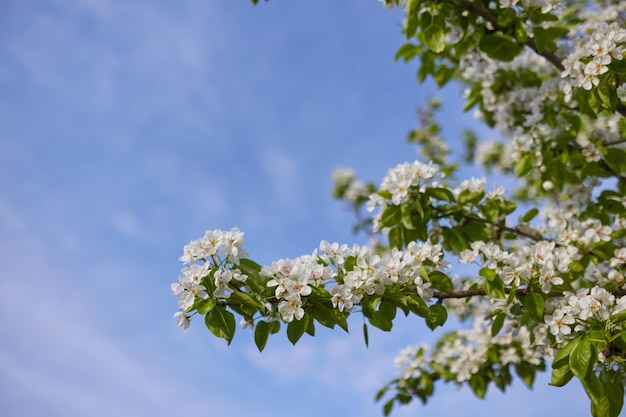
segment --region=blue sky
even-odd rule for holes
[[[0,315],[0,414],[4,416],[161,416],[188,415],[236,417],[259,416],[382,415],[381,404],[372,403],[377,389],[395,376],[393,357],[408,344],[433,340],[430,331],[416,320],[398,320],[392,333],[371,332],[369,350],[363,345],[360,317],[354,317],[352,334],[320,330],[316,338],[305,338],[293,348],[283,334],[273,337],[262,354],[257,352],[249,332],[239,330],[230,348],[210,334],[199,320],[185,334],[175,326],[176,298],[170,294],[169,284],[176,280],[182,246],[208,229],[239,227],[246,233],[246,249],[261,263],[311,252],[321,241],[364,242],[350,233],[353,220],[346,208],[331,198],[331,171],[338,167],[354,167],[362,178],[378,182],[390,166],[416,158],[415,150],[403,140],[415,121],[415,108],[436,89],[415,84],[415,66],[392,62],[395,51],[402,43],[399,11],[384,10],[376,0],[271,1],[253,8],[247,1],[6,0],[0,6]],[[491,390],[486,401],[475,400],[468,390],[438,385],[438,395],[425,407],[416,404],[394,411],[395,416],[490,416],[579,415],[589,404],[581,388],[557,389],[546,386],[547,375],[539,379],[533,393],[517,382],[507,396]],[[446,90],[445,134],[452,139],[473,120],[459,112],[458,88]]]

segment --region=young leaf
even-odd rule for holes
[[[527,293],[524,300],[524,304],[527,310],[530,314],[532,318],[533,318],[539,322],[543,322],[544,301],[540,294],[530,292],[532,293]]]
[[[426,319],[426,323],[428,327],[432,330],[439,326],[443,326],[447,320],[448,315],[445,307],[441,303],[437,303],[429,306],[429,314]]]
[[[256,323],[254,336],[255,344],[261,353],[266,345],[270,332],[270,328],[269,324],[265,321],[262,320]]]
[[[492,337],[495,337],[499,332],[503,326],[506,315],[502,313],[497,315],[496,315],[492,323],[491,329],[491,333]]]
[[[594,347],[590,341],[586,338],[582,338],[572,351],[569,358],[570,367],[575,376],[584,381],[589,374],[593,371],[593,367],[597,361],[597,355]]]
[[[432,51],[436,53],[442,52],[445,48],[445,34],[444,29],[440,26],[435,24],[431,24],[423,30],[424,42],[428,48]]]
[[[485,376],[479,375],[475,375],[467,381],[472,389],[475,395],[479,398],[484,399],[487,389],[487,380]]]
[[[552,371],[551,378],[549,385],[560,387],[565,386],[574,376],[570,369],[569,364],[563,366],[558,368],[554,368]]]
[[[495,33],[495,34],[486,35],[482,36],[479,42],[479,48],[491,58],[502,61],[511,61],[520,53],[523,48],[523,46],[514,41],[509,37]]]
[[[199,314],[204,315],[206,314],[214,308],[217,303],[217,299],[209,297],[211,298],[209,298],[198,303],[196,309]]]
[[[432,287],[440,291],[449,292],[454,290],[454,286],[452,281],[449,276],[444,273],[440,271],[434,271],[428,273],[428,279],[431,283]]]
[[[294,346],[308,328],[311,317],[309,314],[305,314],[300,320],[295,319],[288,323],[287,329],[287,333],[288,339]]]
[[[236,328],[236,324],[234,315],[231,312],[227,311],[225,307],[218,306],[212,309],[205,317],[205,323],[208,329],[216,336],[225,339],[229,345],[230,344],[234,335]]]
[[[425,194],[426,194],[436,199],[445,201],[449,202],[453,202],[456,200],[452,191],[446,188],[441,188],[433,187],[425,189]]]
[[[522,218],[521,221],[526,223],[529,222],[538,215],[539,211],[537,208],[532,208],[525,213]]]

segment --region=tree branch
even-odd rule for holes
[[[488,9],[481,7],[474,3],[468,0],[458,0],[458,6],[475,14],[481,17],[492,25],[495,30],[505,33],[502,27],[498,25],[497,18]],[[535,52],[543,57],[552,64],[555,68],[561,72],[565,69],[562,64],[561,59],[552,52],[548,50],[539,51],[536,44],[533,39],[528,38],[525,44],[527,46]],[[618,101],[616,108],[616,111],[625,118],[626,116],[626,105]],[[453,1],[447,1],[445,2],[453,3]]]
[[[626,184],[626,177],[622,176],[610,167],[607,163],[603,158],[600,158],[598,162],[599,167],[605,171],[609,173],[618,179],[618,181],[622,182],[622,183]],[[578,151],[582,151],[583,148],[577,143],[572,143],[568,145],[571,149]]]
[[[485,289],[474,289],[472,290],[460,290],[448,292],[441,292],[435,291],[433,294],[433,298],[437,298],[438,300],[451,299],[457,299],[488,295]],[[520,288],[514,291],[510,288],[505,288],[504,290],[506,294],[510,294],[513,292],[518,296],[523,296],[529,293],[529,288]],[[565,292],[561,291],[551,291],[546,294],[551,298],[558,297],[562,297]],[[619,289],[612,292],[613,295],[618,296],[626,295],[626,290]]]
[[[525,237],[532,240],[536,242],[546,240],[546,239],[541,236],[533,235],[522,230],[518,227],[513,228],[508,226],[485,219],[477,216],[471,215],[466,215],[465,218],[469,220],[476,221],[491,225],[497,227],[501,231],[505,231],[513,233],[520,236]],[[559,247],[561,245],[555,244]]]

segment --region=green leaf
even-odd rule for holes
[[[336,315],[332,312],[335,310],[319,302],[307,311],[308,315],[309,314],[322,325],[329,328],[334,328],[338,323]]]
[[[240,271],[249,276],[260,272],[262,268],[262,266],[250,259],[245,258],[241,258],[240,263],[238,267]]]
[[[499,332],[503,326],[505,319],[506,315],[503,313],[501,313],[496,315],[492,323],[491,329],[491,333],[492,337],[495,337]]]
[[[371,295],[373,296],[368,296],[362,299],[360,303],[364,317],[370,318],[374,315],[378,306],[382,299],[381,295]]]
[[[582,338],[578,344],[574,348],[570,354],[569,359],[570,367],[575,376],[584,381],[593,370],[593,367],[597,361],[597,354],[593,345],[587,338]]]
[[[490,268],[485,267],[480,269],[479,274],[479,275],[483,277],[488,281],[493,281],[497,276],[497,274],[495,270]]]
[[[431,24],[423,30],[424,42],[428,48],[432,51],[436,53],[442,52],[445,48],[445,34],[444,29],[440,26],[435,24]]]
[[[454,290],[454,286],[452,280],[444,273],[440,271],[433,271],[428,274],[428,279],[431,283],[432,287],[440,291],[446,292],[450,292]]]
[[[609,167],[618,174],[622,174],[626,173],[626,151],[623,149],[615,148],[611,148],[607,150],[605,157],[606,162]]]
[[[219,306],[212,309],[205,317],[205,323],[208,329],[216,336],[225,339],[229,345],[230,344],[234,335],[236,328],[235,317],[231,312],[227,311],[225,307]]]
[[[281,325],[280,321],[276,320],[275,320],[268,322],[268,323],[270,330],[270,334],[275,334],[279,332],[280,330]]]
[[[551,376],[551,380],[549,384],[550,385],[558,387],[561,387],[567,384],[574,376],[569,367],[569,365],[565,366],[553,369]]]
[[[536,293],[530,293],[526,294],[524,301],[524,305],[532,317],[539,322],[543,322],[544,302],[542,296]]]
[[[485,193],[483,192],[478,192],[467,190],[463,190],[459,195],[458,202],[463,205],[467,204],[470,205],[476,205],[484,197]]]
[[[504,28],[516,20],[517,16],[515,10],[511,8],[503,8],[505,9],[501,9],[501,11],[497,18],[498,27],[499,26]]]
[[[528,223],[538,215],[539,211],[537,208],[533,208],[529,210],[522,216],[521,222]]]
[[[400,47],[395,56],[395,62],[402,58],[406,62],[413,58],[419,53],[420,49],[418,46],[410,43],[406,43]]]
[[[396,315],[396,306],[389,301],[384,298],[379,305],[377,309],[369,320],[372,325],[384,331],[390,331],[393,326],[393,320]]]
[[[472,389],[475,395],[479,398],[484,399],[487,389],[487,382],[488,382],[487,378],[481,375],[475,375],[467,381]]]
[[[622,322],[626,321],[626,310],[624,310],[612,315],[610,318],[611,323],[616,324],[622,323]]]
[[[408,295],[403,298],[405,303],[411,312],[419,316],[424,318],[428,317],[429,311],[428,307],[426,303],[422,298],[417,295]]]
[[[527,153],[522,155],[518,160],[515,165],[514,169],[516,177],[522,177],[532,170],[533,166],[532,167],[533,159],[533,155]]]
[[[375,397],[375,401],[378,401],[385,395],[389,388],[389,385],[385,385],[387,386],[382,387],[377,393]]]
[[[204,315],[206,314],[214,308],[218,301],[214,298],[208,298],[208,299],[200,301],[197,306],[196,309],[199,314]]]
[[[469,245],[461,231],[459,230],[459,226],[451,229],[447,229],[443,228],[444,244],[445,248],[456,252],[460,252],[464,250],[469,248]]]
[[[624,399],[624,386],[621,377],[618,373],[617,376],[612,378],[606,378],[605,382],[603,382],[603,397],[599,400],[597,405],[601,414],[598,415],[604,415],[608,417],[617,417],[620,413],[623,407]],[[594,405],[592,401],[592,410]]]
[[[266,288],[262,285],[261,280],[259,273],[262,267],[255,262],[249,259],[240,259],[240,264],[239,262],[238,268],[242,273],[248,276],[246,283],[252,290],[258,292],[262,292]]]
[[[536,373],[535,367],[527,363],[524,362],[517,364],[516,363],[515,368],[517,373],[522,380],[529,389],[532,389]]]
[[[402,218],[401,210],[401,206],[395,205],[389,205],[384,211],[381,216],[381,222],[382,226],[387,227],[391,227],[397,225],[401,222]]]
[[[295,345],[305,332],[309,326],[311,318],[310,314],[306,314],[299,320],[295,319],[288,323],[287,330],[287,336],[289,341],[294,345]]]
[[[255,344],[261,353],[266,345],[268,338],[270,334],[270,325],[265,321],[262,320],[256,323],[254,335]]]
[[[309,316],[308,319],[308,324],[305,330],[305,332],[311,336],[315,336],[315,322],[311,316]]]
[[[443,326],[447,320],[448,315],[445,307],[441,303],[437,303],[429,306],[429,314],[426,319],[426,323],[428,327],[432,330],[439,326]]]
[[[550,385],[560,387],[566,385],[574,376],[570,367],[570,355],[580,342],[581,338],[577,337],[571,341],[558,351],[552,363],[552,367],[553,369],[551,377]]]
[[[610,85],[606,82],[601,82],[595,90],[596,95],[603,106],[604,109],[614,114],[616,107],[618,98],[616,92],[615,87]]]
[[[251,315],[260,310],[263,310],[264,308],[263,304],[258,300],[252,297],[248,294],[243,292],[237,291],[233,291],[229,298],[229,301],[240,303],[240,307],[242,311]]]
[[[389,241],[389,245],[398,249],[402,249],[403,245],[403,241],[402,228],[399,226],[394,226],[396,227],[392,227],[389,231],[388,237]]]
[[[491,281],[487,280],[484,281],[484,288],[486,293],[494,298],[498,298],[502,299],[506,298],[506,294],[504,290],[504,286],[502,280],[497,277]]]
[[[366,347],[369,347],[369,338],[368,327],[366,323],[363,323],[363,332],[364,340]]]
[[[515,32],[515,36],[518,42],[522,43],[522,44],[527,42],[528,38],[527,29],[525,24],[521,19],[516,21]]]
[[[385,416],[388,416],[390,413],[392,409],[394,404],[395,398],[392,398],[384,404],[383,411]]]
[[[380,190],[376,193],[379,195],[383,198],[387,200],[391,199],[392,197],[392,195],[390,191],[385,189],[381,190]]]
[[[431,188],[427,188],[424,193],[429,196],[434,198],[438,200],[441,200],[449,202],[453,202],[456,200],[454,195],[450,189],[444,188],[440,188],[435,187]]]
[[[393,322],[378,312],[376,312],[372,317],[368,319],[371,325],[380,329],[384,331],[389,331],[391,330],[393,326]]]
[[[511,61],[520,53],[523,48],[523,45],[519,44],[511,39],[510,37],[496,33],[488,35],[482,36],[479,42],[479,48],[491,58],[506,62]]]
[[[390,320],[392,320],[396,317],[396,313],[397,309],[395,305],[388,300],[387,299],[383,299],[379,306],[378,312],[379,311],[385,317]]]
[[[402,224],[405,228],[410,230],[414,230],[415,228],[413,224],[413,216],[417,217],[417,214],[413,214],[411,208],[411,206],[407,203],[400,205],[401,211],[401,218]]]
[[[557,352],[554,359],[552,364],[552,368],[556,368],[561,367],[567,365],[569,368],[569,357],[571,353],[577,346],[580,343],[581,337],[576,338],[571,340]]]

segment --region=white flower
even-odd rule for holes
[[[560,285],[564,282],[562,278],[555,275],[556,270],[550,265],[544,265],[540,272],[539,282],[542,286],[542,290],[544,293],[548,293],[552,290],[552,285]]]
[[[350,287],[346,285],[338,285],[330,288],[331,299],[333,307],[337,308],[340,312],[352,310],[353,306],[352,295]]]
[[[288,295],[284,300],[280,302],[278,306],[278,310],[282,317],[283,321],[289,323],[294,319],[299,320],[304,316],[304,310],[301,305],[301,298],[297,295]]]
[[[552,315],[545,315],[545,323],[549,326],[549,330],[551,334],[555,336],[558,342],[562,341],[563,336],[568,336],[572,330],[570,326],[575,323],[574,317],[565,313],[562,309],[556,309]]]
[[[184,312],[176,312],[173,317],[177,319],[177,326],[182,328],[185,332],[187,331],[190,325],[190,315]]]
[[[332,243],[332,244],[325,240],[320,242],[319,249],[324,255],[322,258],[327,262],[331,262],[337,265],[344,265],[345,259],[351,255],[351,253],[347,245],[345,244],[340,245],[336,242]]]

